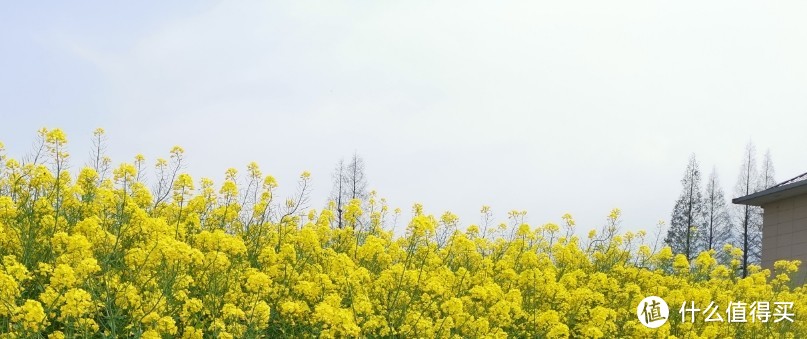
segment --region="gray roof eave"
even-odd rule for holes
[[[737,204],[759,206],[790,197],[807,194],[807,180],[803,180],[787,185],[781,186],[777,186],[745,196],[732,199],[732,203]]]

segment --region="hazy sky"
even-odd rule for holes
[[[75,168],[87,160],[92,129],[104,126],[110,139],[109,154],[117,161],[129,161],[139,152],[152,161],[178,143],[187,150],[188,170],[196,179],[206,175],[220,182],[227,167],[243,169],[253,160],[290,192],[303,169],[314,173],[313,207],[320,208],[331,189],[330,176],[336,161],[357,151],[365,160],[371,187],[406,212],[413,202],[423,202],[428,213],[456,212],[464,224],[477,223],[479,206],[488,203],[502,220],[509,209],[527,210],[530,223],[558,222],[562,213],[573,213],[582,229],[599,228],[612,207],[623,209],[623,229],[653,228],[657,220],[669,218],[689,155],[695,152],[706,175],[715,166],[725,189],[731,196],[746,142],[752,139],[761,153],[770,148],[779,181],[807,171],[807,1],[636,1],[451,1],[289,1],[53,2],[11,2],[0,5],[0,139],[13,157],[27,153],[39,127],[60,127],[68,133]]]

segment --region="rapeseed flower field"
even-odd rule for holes
[[[790,282],[800,263],[780,261],[772,272],[753,266],[748,277],[738,278],[740,250],[729,246],[720,251],[703,252],[691,261],[665,247],[654,245],[645,231],[619,233],[620,210],[612,210],[603,229],[577,231],[573,216],[563,215],[559,224],[530,225],[524,222],[525,211],[513,211],[502,224],[459,225],[458,217],[448,212],[431,216],[420,204],[405,212],[391,208],[373,192],[365,202],[354,200],[344,208],[345,227],[336,227],[334,208],[301,211],[301,196],[278,202],[276,180],[251,163],[243,174],[230,168],[221,184],[180,172],[184,151],[178,146],[152,167],[140,156],[119,165],[99,156],[91,167],[68,168],[67,138],[61,130],[42,129],[36,155],[24,161],[0,155],[0,338],[255,338],[259,337],[390,338],[628,338],[807,337],[807,290]],[[670,305],[669,320],[655,330],[642,325],[636,311],[641,300],[650,295],[661,297]],[[744,306],[743,320],[728,317],[727,306]],[[775,307],[774,302],[792,302],[790,318],[775,313],[789,313]],[[712,302],[723,321],[705,321]],[[312,174],[305,172],[299,177],[300,188],[309,185]],[[681,306],[698,305],[698,312],[678,313]],[[391,230],[395,224],[406,228],[401,237]],[[770,311],[750,306],[769,301]],[[144,178],[147,169],[157,173],[157,180]]]

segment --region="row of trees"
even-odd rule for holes
[[[692,260],[703,251],[714,250],[719,255],[727,253],[720,250],[727,244],[743,249],[741,273],[743,277],[747,276],[749,264],[758,264],[761,260],[762,224],[762,209],[756,206],[732,205],[728,202],[715,167],[703,183],[701,170],[694,153],[690,158],[682,181],[682,191],[675,203],[665,241],[676,254],[684,254],[688,260]],[[329,202],[334,205],[336,223],[340,229],[346,226],[347,209],[353,204],[363,208],[370,197],[368,188],[364,160],[355,152],[349,160],[341,159],[336,165],[332,175],[333,186]],[[744,196],[767,189],[776,184],[774,169],[769,149],[765,154],[761,162],[757,167],[755,146],[750,141],[744,152],[739,174],[733,193],[734,197]]]
[[[756,206],[738,205],[729,205],[715,168],[711,171],[704,186],[702,182],[702,174],[694,153],[690,158],[682,181],[682,191],[673,208],[670,225],[664,242],[672,248],[674,253],[684,254],[689,260],[694,259],[702,251],[714,250],[719,251],[726,243],[743,249],[742,264],[742,277],[748,275],[748,265],[759,263],[761,259],[762,225],[762,209]],[[775,174],[770,152],[767,150],[758,168],[754,144],[749,142],[743,155],[740,171],[733,194],[736,197],[744,196],[767,189],[775,185]]]

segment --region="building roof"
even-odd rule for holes
[[[803,174],[782,182],[765,190],[741,197],[733,199],[732,202],[736,204],[759,206],[787,198],[800,195],[807,194],[807,173],[803,173]]]

